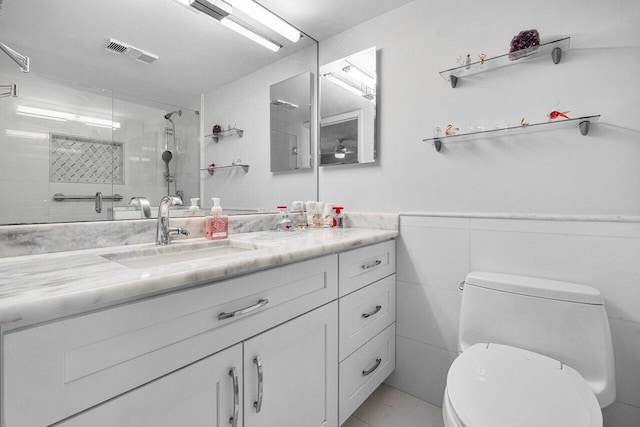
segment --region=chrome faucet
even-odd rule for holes
[[[157,224],[157,239],[156,243],[159,245],[165,245],[170,244],[172,235],[182,234],[188,237],[189,233],[188,230],[177,227],[169,227],[169,206],[182,205],[182,202],[179,198],[171,196],[164,196],[161,200],[159,206]]]
[[[151,213],[149,200],[144,197],[140,196],[133,196],[129,202],[129,205],[134,206],[139,206],[141,210],[141,214],[142,218],[151,218]]]

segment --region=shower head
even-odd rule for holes
[[[180,110],[176,110],[178,111],[173,111],[164,115],[164,117],[165,119],[170,120],[171,116],[175,114],[178,116],[180,116],[182,115],[182,111]]]

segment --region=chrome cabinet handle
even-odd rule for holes
[[[229,313],[223,312],[218,315],[218,319],[221,320],[234,317],[241,315],[246,314],[253,311],[265,306],[269,302],[268,299],[260,299],[257,303],[248,307]]]
[[[229,418],[229,422],[232,427],[237,427],[237,422],[238,420],[240,403],[239,398],[239,382],[237,372],[235,367],[232,367],[229,372],[229,375],[232,377],[233,381],[234,406],[233,416]]]
[[[253,359],[254,365],[255,363],[257,367],[258,381],[258,397],[256,401],[255,400],[253,405],[257,413],[259,413],[261,409],[263,396],[263,369],[261,361],[259,356],[257,356]]]
[[[381,264],[382,264],[382,260],[378,259],[373,262],[365,265],[360,266],[363,270],[367,270],[378,266]]]
[[[378,358],[377,357],[375,366],[368,370],[363,370],[362,372],[362,376],[367,376],[375,371],[380,365],[382,360],[381,358]]]
[[[96,213],[101,213],[102,211],[102,194],[101,192],[97,192],[95,196],[95,209]]]
[[[367,318],[374,315],[375,314],[381,310],[382,306],[380,305],[376,305],[375,309],[369,313],[366,313],[362,314],[362,318]]]

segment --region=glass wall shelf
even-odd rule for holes
[[[212,138],[214,142],[218,143],[220,138],[223,138],[236,135],[241,138],[243,137],[244,130],[240,129],[233,127],[235,128],[229,128],[216,133],[208,134],[210,135],[205,135],[205,137],[210,137]]]
[[[465,141],[487,137],[495,137],[507,135],[518,135],[553,128],[558,128],[578,124],[580,131],[582,135],[587,135],[589,131],[591,122],[599,121],[600,115],[592,115],[577,118],[565,119],[557,119],[553,121],[506,127],[452,135],[423,139],[422,142],[433,142],[436,151],[440,152],[443,143],[448,142],[456,142]]]
[[[458,79],[493,70],[499,68],[527,61],[534,58],[539,58],[550,53],[553,61],[556,65],[560,62],[563,50],[569,49],[570,43],[570,37],[564,38],[541,44],[534,47],[485,59],[484,61],[479,61],[446,70],[440,72],[440,75],[446,80],[451,82],[451,86],[455,89]]]
[[[242,168],[246,174],[249,170],[250,166],[246,164],[237,164],[235,165],[219,166],[209,167],[201,169],[199,170],[204,171],[206,171],[211,175],[213,176],[216,170],[224,169],[237,168]]]

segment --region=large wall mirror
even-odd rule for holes
[[[163,194],[181,195],[185,206],[171,215],[187,215],[191,198],[199,198],[203,213],[209,211],[211,196],[221,196],[230,214],[237,205],[249,214],[294,199],[309,200],[317,198],[317,169],[310,168],[309,156],[300,155],[295,165],[307,173],[279,174],[270,173],[269,142],[270,86],[296,75],[306,80],[306,99],[293,101],[289,93],[276,98],[291,101],[309,114],[311,73],[317,76],[317,42],[304,34],[294,43],[267,29],[262,30],[281,48],[275,53],[236,33],[183,1],[135,0],[124,5],[107,0],[0,0],[0,42],[30,59],[30,72],[22,72],[14,60],[0,50],[0,86],[17,87],[0,100],[0,188],[6,201],[0,212],[0,224],[43,223],[143,218],[145,213],[138,202],[130,205],[132,197],[145,197],[150,203],[152,217],[157,213],[157,205]],[[213,124],[243,128],[245,137],[210,138]],[[315,153],[317,122],[307,118],[302,125],[312,135],[298,152]],[[249,27],[262,29],[263,24],[241,14]],[[250,164],[249,172],[231,166],[240,161]],[[223,167],[212,172],[208,167],[211,163]],[[286,195],[275,188],[293,189]],[[298,143],[306,139],[301,128]],[[138,25],[153,20],[152,26]]]
[[[271,85],[270,90],[270,144],[271,148],[270,157],[271,172],[311,168],[311,127],[313,74],[308,71]]]
[[[320,103],[320,140],[319,149],[321,166],[332,166],[336,165],[370,163],[376,161],[376,106],[377,102],[376,47],[371,47],[320,67],[320,88],[321,92]]]

